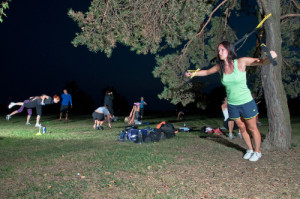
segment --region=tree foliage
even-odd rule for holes
[[[118,43],[129,47],[138,54],[146,54],[148,53],[157,54],[156,59],[157,64],[152,74],[161,80],[164,85],[164,91],[158,96],[162,99],[170,100],[174,105],[180,102],[184,105],[195,101],[195,94],[199,95],[199,90],[203,85],[196,82],[192,83],[186,83],[187,80],[181,75],[188,69],[194,69],[205,65],[218,54],[214,48],[223,40],[228,40],[233,42],[237,39],[234,31],[228,24],[232,10],[239,11],[239,2],[235,0],[129,0],[93,0],[88,12],[84,13],[77,11],[69,10],[69,16],[76,21],[81,29],[72,42],[75,47],[79,45],[86,45],[90,51],[95,52],[102,51],[109,57]],[[282,20],[282,29],[284,65],[283,70],[284,85],[289,95],[295,97],[300,90],[297,71],[299,67],[299,56],[296,52],[299,47],[299,41],[296,39],[299,34],[299,18],[291,19],[290,14]],[[282,15],[293,13],[299,13],[299,4],[294,0],[282,0]],[[259,90],[260,81],[258,74],[260,69],[257,68],[250,71],[249,75],[254,74],[252,83],[255,90]],[[202,102],[197,102],[199,106],[203,106]]]
[[[77,12],[70,10],[68,15],[77,22],[82,31],[76,34],[75,38],[72,42],[74,46],[85,45],[93,52],[102,51],[109,57],[118,43],[128,46],[139,54],[160,54],[156,57],[157,65],[153,72],[154,76],[161,79],[164,86],[164,90],[158,97],[170,100],[174,104],[181,102],[185,105],[194,101],[195,92],[193,88],[199,88],[199,85],[186,84],[186,80],[182,75],[186,69],[201,65],[205,65],[211,59],[216,56],[215,46],[223,39],[234,40],[236,39],[234,32],[227,24],[227,18],[236,2],[224,0],[222,4],[224,8],[219,16],[211,19],[210,29],[205,29],[205,21],[212,12],[219,0],[126,0],[122,1],[110,0],[105,1],[93,0],[87,13]],[[188,41],[193,41],[187,46],[183,49],[183,45]]]
[[[9,9],[9,4],[7,3],[12,1],[11,0],[7,0],[2,2],[1,1],[0,12],[0,22],[3,23],[3,16],[7,17],[7,16],[4,11],[7,9]]]
[[[94,52],[101,51],[110,56],[113,48],[115,48],[117,43],[121,43],[127,46],[129,46],[139,54],[156,53],[159,49],[163,39],[170,46],[174,48],[181,44],[183,40],[187,40],[198,30],[201,23],[212,8],[214,0],[210,2],[198,0],[178,0],[174,1],[162,0],[109,0],[105,1],[97,0],[92,1],[88,12],[84,14],[80,12],[69,11],[69,15],[78,23],[82,30],[73,41],[73,45],[87,45],[90,50]]]
[[[282,44],[282,48],[283,64],[282,69],[283,83],[287,94],[292,98],[294,98],[298,96],[300,92],[300,78],[299,80],[300,74],[300,56],[299,52],[300,48],[300,39],[299,41],[300,33],[300,6],[299,1],[293,0],[282,0],[281,3],[282,12],[281,17]]]

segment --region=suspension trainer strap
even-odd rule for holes
[[[271,13],[264,17],[264,18],[250,33],[246,33],[243,37],[233,44],[235,47],[242,42],[244,43],[238,48],[240,49],[244,44],[248,38],[249,37],[258,30],[269,17],[271,17],[272,13]],[[260,46],[262,50],[268,57],[273,66],[277,65],[277,63],[275,59],[273,59],[270,53],[270,51],[265,44],[262,43]],[[189,72],[193,72],[193,73],[190,77],[191,79],[195,76],[196,72],[202,70],[200,69],[206,66],[203,66],[195,70],[186,70]],[[216,58],[217,60],[217,56],[216,56],[209,62],[213,62]]]
[[[274,66],[278,65],[277,64],[277,61],[274,59],[273,58],[271,55],[270,51],[267,46],[263,43],[260,45],[261,50],[265,53],[272,64]]]
[[[234,44],[235,47],[240,43],[245,40],[259,29],[262,25],[272,14],[271,12],[270,14],[269,14],[266,16],[264,18],[256,27],[257,28],[253,28],[255,29],[251,31],[251,32],[244,35],[243,38],[240,39],[236,42]]]

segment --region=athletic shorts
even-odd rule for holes
[[[23,111],[24,107],[24,105],[22,106],[17,110],[19,114],[20,113]],[[28,108],[27,111],[28,115],[32,115],[32,109]],[[26,100],[25,99],[24,104],[30,102],[30,100]]]
[[[60,110],[60,112],[64,113],[68,113],[69,105],[61,105]]]
[[[104,121],[105,118],[103,113],[93,112],[92,116],[93,118],[93,120]]]
[[[245,119],[250,119],[257,116],[258,114],[258,109],[256,104],[254,100],[251,100],[250,102],[240,105],[234,105],[228,104],[228,106],[229,118],[234,120],[239,118],[241,117]]]

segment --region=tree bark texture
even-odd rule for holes
[[[265,139],[263,142],[262,147],[267,150],[277,150],[286,151],[290,148],[291,144],[291,133],[292,133],[290,120],[290,116],[287,101],[286,93],[283,86],[281,73],[282,69],[282,60],[281,47],[282,43],[280,23],[280,17],[281,11],[280,4],[280,0],[257,0],[260,7],[261,13],[262,15],[266,15],[272,12],[272,16],[264,23],[265,34],[266,38],[266,44],[270,50],[275,50],[278,56],[277,61],[278,65],[274,66],[271,64],[267,66],[262,67],[261,74],[262,81],[267,109],[268,118],[269,122],[269,129]]]

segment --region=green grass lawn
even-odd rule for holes
[[[202,135],[200,131],[202,126],[222,127],[222,118],[208,118],[197,116],[190,116],[185,122],[195,130],[189,133],[181,132],[174,138],[155,143],[143,144],[116,141],[119,133],[126,125],[121,121],[112,123],[113,128],[109,129],[106,124],[104,131],[92,129],[93,122],[91,116],[77,116],[71,117],[69,123],[59,122],[55,116],[42,116],[42,124],[46,124],[47,134],[37,136],[38,130],[34,125],[25,126],[25,116],[16,116],[7,122],[4,115],[0,121],[1,128],[0,133],[0,198],[252,198],[295,198],[299,196],[299,166],[300,118],[292,118],[293,137],[291,150],[287,152],[263,152],[263,158],[254,164],[242,159],[245,145],[241,139],[228,140],[225,136],[218,137]],[[157,123],[152,125],[146,125],[154,128],[158,122],[166,120],[171,121],[176,117],[159,118],[149,117],[145,121]],[[267,119],[262,117],[261,121],[264,125],[260,127],[261,134],[267,134]],[[173,122],[176,128],[183,126],[183,122]],[[248,186],[255,184],[254,188]]]

